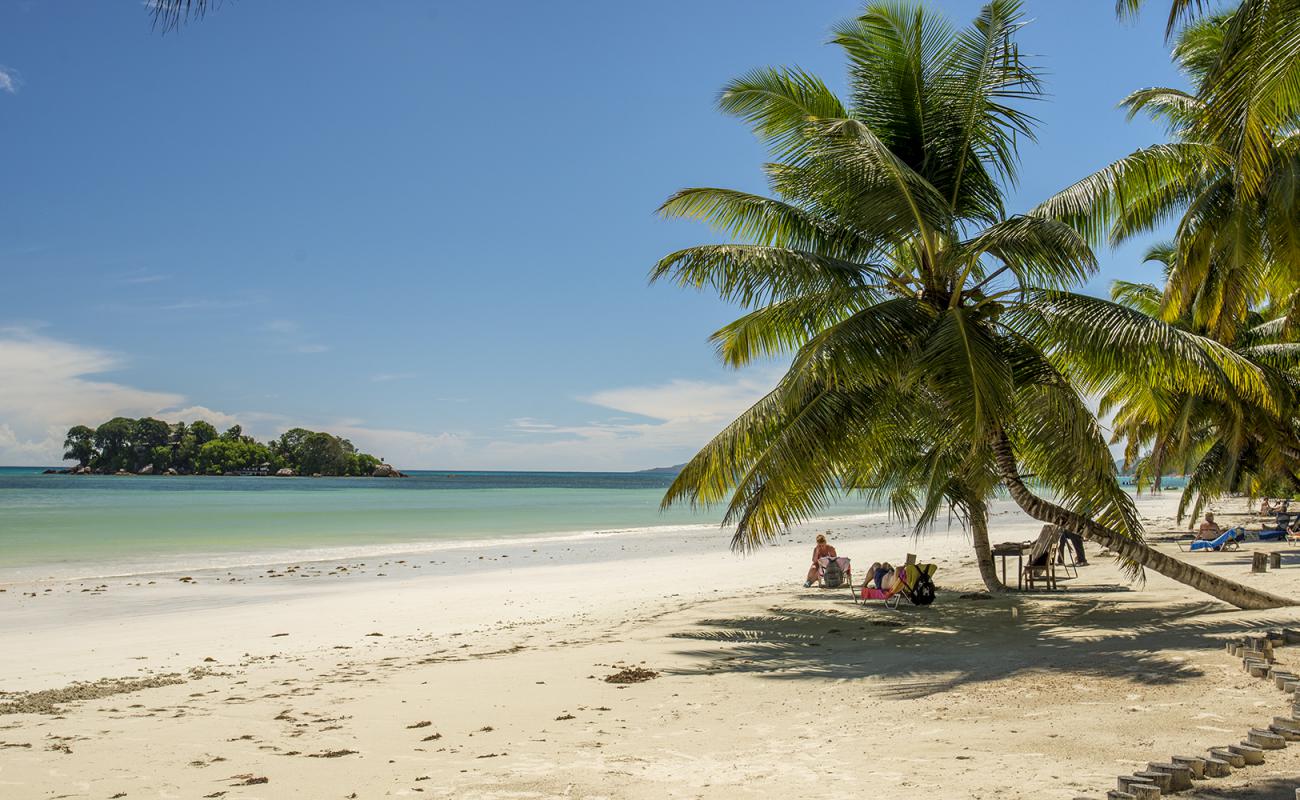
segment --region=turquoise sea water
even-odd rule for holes
[[[659,504],[673,477],[654,473],[417,472],[405,479],[43,475],[39,468],[0,467],[0,581],[31,576],[120,574],[208,563],[236,565],[262,564],[280,558],[345,557],[354,554],[412,549],[435,550],[475,542],[565,536],[579,537],[652,528],[713,527],[721,521],[721,511],[697,512],[684,507],[661,512]],[[849,499],[828,510],[828,514],[845,515],[880,510]]]
[[[0,578],[39,574],[96,575],[197,562],[209,558],[225,563],[262,563],[279,555],[301,559],[415,546],[428,549],[474,541],[565,535],[579,536],[660,526],[717,525],[722,514],[658,508],[672,476],[644,473],[416,472],[404,479],[45,475],[37,468],[0,468]],[[861,504],[846,503],[843,513],[866,511]]]

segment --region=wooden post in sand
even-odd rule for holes
[[[1252,567],[1251,571],[1255,573],[1263,573],[1267,571],[1268,565],[1268,554],[1261,551],[1257,551],[1252,554]]]
[[[1248,743],[1264,750],[1282,749],[1286,747],[1286,740],[1281,736],[1270,731],[1256,728],[1251,728],[1247,734],[1247,741]]]
[[[1178,792],[1192,788],[1192,773],[1188,766],[1171,762],[1158,763],[1154,762],[1148,764],[1148,771],[1165,773],[1170,776],[1170,785],[1169,792]]]
[[[1269,726],[1268,730],[1281,736],[1288,741],[1300,741],[1300,723],[1292,719],[1285,717],[1275,716],[1272,722]]]
[[[1154,800],[1160,798],[1161,792],[1159,785],[1136,776],[1121,776],[1117,779],[1119,791],[1130,795],[1140,800]]]
[[[1193,779],[1203,779],[1205,776],[1205,759],[1197,756],[1182,756],[1176,755],[1171,757],[1171,762],[1182,765],[1188,768]]]
[[[1242,744],[1229,745],[1228,750],[1243,757],[1245,765],[1256,765],[1264,763],[1264,754],[1262,749],[1251,744],[1241,743]]]
[[[1271,552],[1269,555],[1269,564],[1271,568],[1276,570],[1281,568],[1281,552]]]
[[[1157,784],[1147,782],[1133,782],[1128,784],[1128,793],[1138,800],[1159,800],[1162,795],[1161,790]]]
[[[1233,768],[1243,768],[1246,764],[1244,755],[1234,752],[1226,747],[1221,748],[1213,748],[1208,752],[1211,756],[1227,763]]]
[[[1133,776],[1140,780],[1144,780],[1150,783],[1154,783],[1162,793],[1169,793],[1172,789],[1172,777],[1169,773],[1147,770],[1134,772]]]

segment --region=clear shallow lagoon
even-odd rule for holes
[[[654,473],[468,472],[417,471],[406,479],[44,475],[39,468],[0,467],[0,581],[45,577],[83,577],[217,566],[247,566],[278,561],[457,548],[476,542],[565,537],[579,538],[657,528],[711,529],[720,522],[722,511],[696,512],[684,507],[661,512],[659,504],[673,476]],[[848,515],[880,510],[846,499],[827,513]]]
[[[563,536],[581,537],[653,527],[716,526],[722,512],[702,513],[683,508],[662,512],[658,506],[673,477],[652,473],[416,472],[406,479],[44,475],[39,468],[0,468],[0,580],[56,575],[62,577],[120,574],[212,564],[247,565],[292,558],[335,557],[378,552],[455,547],[474,541]],[[845,503],[840,511],[854,514],[867,510],[860,504]]]

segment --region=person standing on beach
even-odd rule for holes
[[[835,558],[837,555],[835,548],[828,544],[826,537],[820,533],[816,538],[816,545],[813,552],[811,566],[807,574],[806,581],[803,587],[807,588],[811,587],[820,577],[820,567],[818,560],[823,557]]]
[[[1075,553],[1075,564],[1078,566],[1087,566],[1088,564],[1081,535],[1072,531],[1061,529],[1060,534],[1061,544],[1058,548],[1057,555],[1057,564],[1065,564],[1065,549],[1066,545],[1072,547]]]

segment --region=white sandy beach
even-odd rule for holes
[[[1300,623],[1300,610],[1239,612],[1151,573],[1145,586],[1132,586],[1089,544],[1092,562],[1064,591],[981,600],[960,597],[980,589],[966,535],[957,528],[914,539],[881,516],[809,525],[785,542],[747,557],[731,555],[723,534],[648,534],[535,548],[517,543],[487,551],[356,560],[336,562],[66,582],[0,585],[0,688],[9,693],[62,688],[74,681],[177,675],[180,682],[0,716],[0,798],[553,798],[831,797],[846,794],[948,798],[1103,798],[1119,775],[1176,755],[1230,743],[1289,708],[1282,692],[1245,677],[1221,643],[1252,628]],[[928,609],[856,607],[845,593],[801,589],[813,533],[824,529],[858,567],[913,552],[939,563],[940,599]],[[1293,798],[1300,779],[1300,744],[1230,777],[1201,783],[1189,797]],[[1283,570],[1249,575],[1251,546],[1238,553],[1197,555],[1201,564],[1300,598],[1300,553],[1287,548]],[[1039,525],[1003,505],[993,519],[993,541],[1032,539]],[[1139,499],[1152,530],[1170,529],[1174,497]],[[600,680],[624,666],[643,666],[660,677],[624,687]],[[1300,666],[1298,649],[1278,651],[1279,660]],[[8,696],[39,708],[44,695]]]

